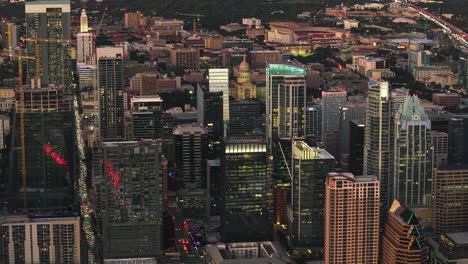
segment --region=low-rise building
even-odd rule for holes
[[[276,242],[264,241],[266,242],[250,242],[228,243],[219,243],[215,245],[206,247],[207,255],[207,263],[210,264],[283,264],[292,263],[291,259],[287,256],[279,244]]]

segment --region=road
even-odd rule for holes
[[[184,226],[185,219],[182,213],[175,200],[170,199],[169,205],[170,203],[169,213],[173,218],[175,225],[175,243],[181,258],[184,264],[204,264],[206,259],[204,257],[201,253],[204,250],[200,247],[196,248],[192,243],[187,225]]]

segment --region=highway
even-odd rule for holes
[[[455,39],[461,43],[465,48],[468,48],[468,34],[462,30],[452,24],[441,18],[411,3],[407,3],[409,7],[417,11],[426,19],[433,22],[443,29],[443,31],[447,33],[451,38]]]

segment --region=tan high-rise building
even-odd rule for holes
[[[27,263],[76,264],[81,264],[80,253],[80,221],[79,217],[48,218],[30,218],[26,216],[10,216],[6,217],[0,217],[0,233],[2,237],[0,241],[0,263],[5,264]]]
[[[146,25],[146,20],[138,10],[136,13],[125,13],[124,18],[125,16],[125,26],[130,28],[133,27],[143,26]]]
[[[381,257],[380,264],[422,264],[426,263],[428,254],[428,249],[425,243],[425,237],[422,235],[420,230],[421,226],[418,222],[415,213],[396,200],[394,200],[387,217],[382,237]]]
[[[468,232],[468,187],[468,168],[465,164],[460,166],[454,166],[439,168],[433,170],[433,227],[437,235],[438,234],[460,232]]]
[[[326,179],[325,194],[325,264],[378,264],[379,228],[379,219],[380,215],[379,210],[380,188],[378,179],[373,176],[355,176],[350,173],[330,173]]]
[[[444,132],[432,131],[432,143],[434,151],[434,167],[437,168],[442,165],[446,165],[447,164],[448,156],[448,134]]]

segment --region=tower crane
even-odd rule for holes
[[[201,21],[200,20],[200,17],[202,17],[206,16],[199,13],[195,14],[178,13],[175,14],[182,16],[194,17],[193,20],[193,32],[196,33],[197,31],[197,22]]]
[[[6,56],[11,57],[18,58],[19,91],[19,99],[20,121],[20,133],[21,153],[22,165],[21,169],[23,197],[23,213],[27,215],[28,214],[27,193],[26,189],[27,184],[26,169],[26,155],[25,132],[24,115],[25,111],[24,98],[23,68],[23,60],[32,60],[36,61],[36,74],[35,79],[39,79],[41,74],[40,66],[40,47],[39,42],[49,42],[70,43],[74,40],[58,39],[52,39],[30,38],[24,38],[21,40],[28,41],[35,41],[36,56],[26,56],[22,54],[20,48],[18,54],[12,54],[8,52],[0,52],[0,56]]]

